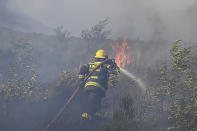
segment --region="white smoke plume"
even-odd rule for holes
[[[159,39],[169,40],[182,39],[189,41],[196,42],[197,40],[195,36],[197,32],[197,26],[195,26],[197,22],[197,4],[196,0],[142,0],[88,0],[79,1],[77,0],[60,0],[56,1],[48,0],[19,0],[15,1],[7,0],[6,5],[7,9],[14,12],[28,16],[33,19],[42,23],[46,26],[52,28],[62,24],[67,29],[71,31],[75,35],[79,36],[82,29],[87,28],[96,23],[100,20],[106,18],[106,17],[110,19],[110,24],[108,28],[112,29],[112,36],[126,36],[130,38],[132,37],[136,38],[139,37],[146,40]]]

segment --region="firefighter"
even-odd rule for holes
[[[105,95],[105,93],[108,88],[108,83],[110,76],[116,76],[112,78],[116,78],[118,81],[118,79],[120,72],[120,70],[113,59],[111,59],[107,62],[102,65],[97,69],[95,71],[88,79],[84,84],[83,82],[84,78],[99,64],[105,60],[108,59],[108,56],[104,50],[97,50],[95,57],[94,62],[90,62],[89,64],[84,65],[80,68],[79,75],[79,81],[81,81],[81,86],[85,87],[84,88],[85,93],[86,92],[88,97],[87,102],[87,106],[83,105],[88,108],[81,114],[82,119],[92,120],[95,118],[96,118],[101,115],[100,112],[101,104],[101,100]]]

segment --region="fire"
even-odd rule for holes
[[[116,64],[120,67],[125,67],[127,65],[131,64],[130,58],[131,54],[131,49],[128,45],[126,41],[123,41],[122,44],[116,44],[116,45],[112,47],[115,52],[116,52],[115,56],[115,60]]]

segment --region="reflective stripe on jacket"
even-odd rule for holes
[[[108,86],[107,85],[109,77],[109,74],[115,72],[116,72],[120,69],[119,68],[115,63],[111,62],[112,63],[106,63],[102,65],[92,73],[92,74],[88,79],[85,84],[85,89],[89,89],[93,90],[96,89],[100,89],[105,92]],[[82,66],[79,73],[79,79],[84,79],[90,72],[94,70],[96,66],[100,64],[102,62],[101,60],[99,61],[96,60],[95,62],[92,62],[88,64]]]

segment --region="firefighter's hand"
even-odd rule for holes
[[[112,63],[115,63],[115,59],[111,59]]]
[[[115,59],[110,59],[110,63],[111,65],[115,64]]]
[[[112,68],[113,70],[113,68],[117,68],[118,67],[115,61],[115,59],[111,59],[110,64]]]

